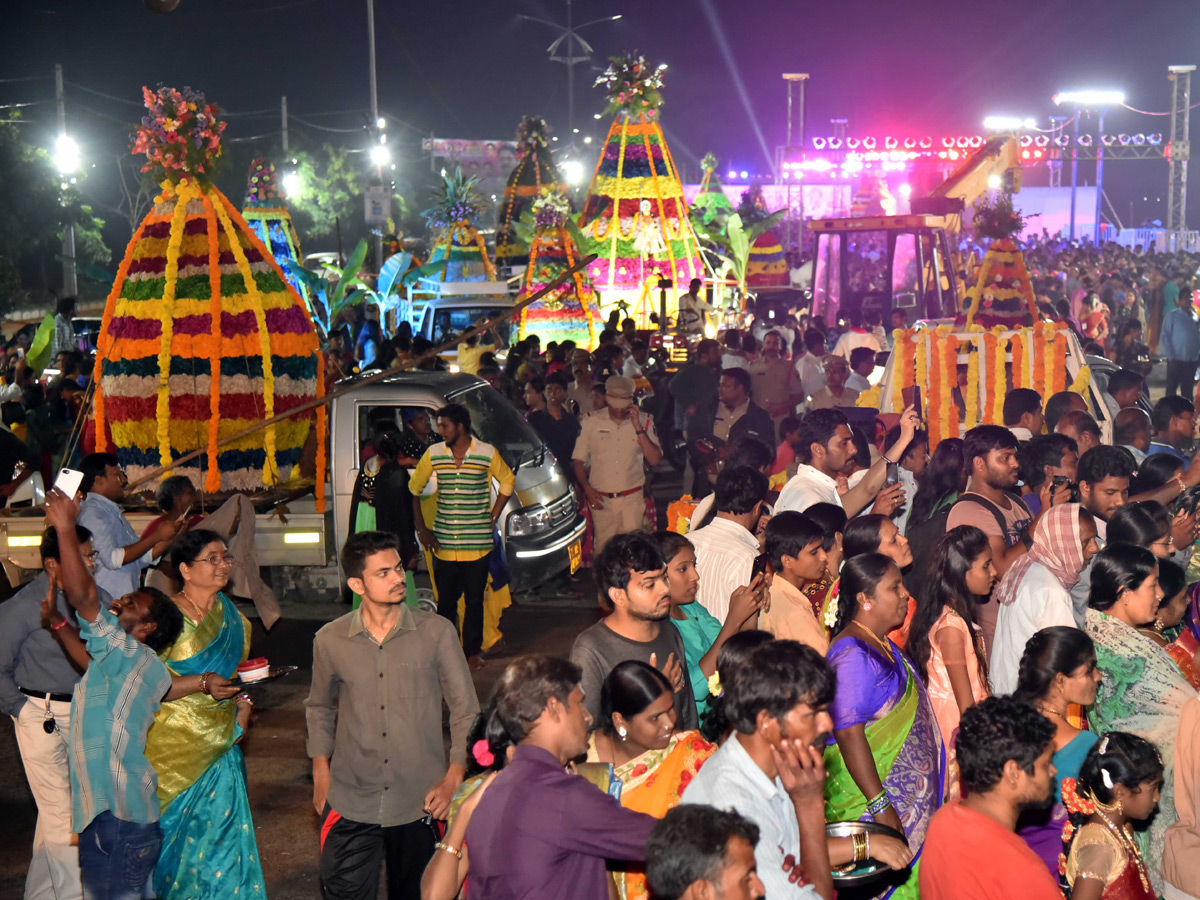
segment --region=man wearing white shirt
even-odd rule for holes
[[[819,786],[824,784],[823,746],[834,728],[827,709],[835,690],[833,673],[821,654],[792,640],[771,641],[753,650],[744,665],[736,667],[722,686],[722,706],[728,713],[734,732],[700,769],[683,794],[682,804],[704,804],[736,811],[756,824],[761,835],[755,851],[757,870],[770,898],[785,900],[816,900],[833,896],[829,850],[825,836],[823,796]],[[789,875],[793,867],[802,869],[808,883],[800,886]],[[878,837],[871,842],[881,844],[894,839]]]
[[[750,583],[754,560],[760,552],[760,542],[753,532],[762,511],[769,486],[767,477],[761,472],[745,465],[724,469],[718,477],[714,491],[716,514],[711,523],[688,534],[694,547],[700,583],[697,599],[706,610],[723,623],[728,612],[729,598],[735,589]]]
[[[775,506],[777,512],[792,510],[801,512],[816,503],[827,502],[843,507],[851,518],[869,505],[884,486],[888,462],[897,462],[908,447],[919,424],[919,418],[911,406],[901,417],[899,438],[867,470],[858,483],[841,495],[837,489],[837,477],[844,472],[855,451],[852,434],[845,414],[835,409],[822,409],[809,412],[802,421],[797,456],[801,464],[782,490]],[[875,510],[889,514],[904,501],[901,493],[893,510]]]
[[[840,336],[833,350],[834,355],[841,356],[848,361],[853,350],[859,347],[869,347],[877,352],[884,352],[887,347],[881,347],[875,336],[861,326],[862,320],[862,314],[860,310],[851,309],[846,311],[845,317],[850,329]]]
[[[825,337],[819,330],[811,329],[804,334],[803,348],[797,346],[794,368],[801,381],[801,389],[807,398],[826,387],[826,383],[822,362],[825,352]]]

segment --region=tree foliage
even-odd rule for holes
[[[26,142],[16,124],[0,124],[0,240],[0,313],[16,308],[49,301],[52,294],[62,288],[56,256],[61,252],[61,236],[67,222],[75,225],[76,259],[79,265],[111,266],[111,251],[100,236],[103,222],[82,199],[76,187],[69,185],[64,189],[48,152]],[[103,296],[106,286],[89,284],[80,280],[81,294]]]

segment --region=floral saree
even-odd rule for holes
[[[146,756],[157,771],[163,845],[153,880],[156,895],[167,900],[222,900],[233,896],[265,897],[265,887],[247,793],[244,760],[236,741],[242,735],[236,721],[236,705],[233,700],[217,701],[205,694],[196,693],[161,705],[147,738]],[[186,617],[179,639],[159,655],[174,675],[196,675],[208,671],[230,678],[247,655],[250,639],[250,624],[223,593],[210,611],[198,624]]]
[[[831,709],[836,730],[862,723],[883,786],[903,826],[913,854],[913,865],[874,896],[882,898],[918,898],[918,865],[929,824],[945,793],[946,757],[940,733],[925,687],[898,648],[891,644],[892,659],[885,662],[878,651],[854,637],[842,637],[831,649],[827,658],[837,674],[837,693]],[[826,783],[826,818],[828,822],[872,819],[866,810],[868,801],[852,777],[837,743],[833,740],[825,749]]]
[[[1164,764],[1164,779],[1159,806],[1147,829],[1135,832],[1143,859],[1148,869],[1154,889],[1161,895],[1163,888],[1161,867],[1166,829],[1177,820],[1174,793],[1174,763],[1176,738],[1182,707],[1197,696],[1165,649],[1123,621],[1090,608],[1086,614],[1086,631],[1095,643],[1097,662],[1103,678],[1096,700],[1089,714],[1092,729],[1100,735],[1113,731],[1127,731],[1150,741],[1157,747]]]

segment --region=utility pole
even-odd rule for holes
[[[75,296],[78,291],[77,270],[75,256],[74,223],[64,222],[62,241],[63,271],[63,296]],[[64,142],[67,138],[63,74],[61,64],[55,64],[55,80],[58,133],[59,142]]]
[[[1061,187],[1062,167],[1062,151],[1057,142],[1064,130],[1065,116],[1050,116],[1052,138],[1049,153],[1050,160],[1049,165],[1049,187],[1054,188]]]
[[[281,136],[282,148],[285,153],[289,150],[288,116],[287,99],[286,95],[281,96]]]
[[[1191,74],[1197,67],[1193,65],[1169,66],[1168,78],[1172,83],[1168,198],[1167,203],[1167,245],[1170,250],[1181,250],[1185,231],[1187,179],[1188,162],[1190,155],[1189,129],[1190,85]]]
[[[794,159],[797,148],[803,156],[805,144],[805,99],[806,83],[810,76],[806,73],[786,73],[782,76],[787,84],[787,118],[785,160]],[[787,179],[786,192],[787,213],[786,220],[785,250],[790,252],[792,241],[792,186],[798,175],[794,168]],[[793,86],[799,83],[799,114],[798,145],[793,143]],[[797,233],[797,250],[801,249],[803,240],[803,183],[800,185],[800,220]]]
[[[1079,121],[1083,110],[1076,108],[1074,119],[1074,133],[1071,146],[1072,150],[1071,182],[1069,226],[1069,240],[1073,242],[1075,238],[1077,187],[1079,128]]]
[[[1096,168],[1096,201],[1094,231],[1094,246],[1098,249],[1100,245],[1102,229],[1103,177],[1103,166],[1105,107],[1101,106],[1099,110],[1099,125],[1096,146],[1097,159]]]
[[[369,79],[371,118],[373,129],[372,134],[378,134],[380,120],[378,102],[376,62],[376,46],[374,0],[366,0],[367,6],[369,61]],[[375,250],[376,272],[382,267],[383,259],[383,226],[379,226],[375,234]],[[382,157],[376,167],[378,182],[383,185],[383,172]]]

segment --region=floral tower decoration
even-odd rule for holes
[[[542,288],[580,258],[578,229],[571,219],[566,193],[556,187],[544,187],[519,225],[520,237],[528,237],[529,254],[518,301]],[[550,341],[574,340],[579,347],[594,349],[598,336],[596,299],[586,272],[578,272],[554,293],[522,309],[519,325],[519,339],[535,333],[541,337],[543,345]]]
[[[323,382],[317,336],[304,302],[290,286],[271,253],[228,199],[209,180],[220,154],[224,124],[202,95],[190,89],[143,89],[147,114],[136,129],[132,151],[148,156],[143,169],[158,179],[162,190],[130,241],[106,304],[98,343],[95,404],[97,451],[113,449],[133,481],[194,452],[197,457],[173,470],[207,490],[251,491],[288,480],[297,465],[315,414],[289,417],[219,447],[220,441],[321,395]],[[322,407],[316,411],[319,504],[323,504],[324,418]]]
[[[443,282],[494,281],[496,277],[495,268],[488,255],[484,240],[477,228],[485,205],[477,190],[478,178],[465,178],[459,167],[452,172],[443,176],[443,184],[435,196],[435,204],[422,213],[430,230],[435,236],[429,263],[447,262],[445,268],[428,279]]]
[[[549,129],[544,119],[537,117],[524,117],[519,125],[517,132],[517,148],[518,162],[509,176],[499,210],[495,241],[497,266],[518,266],[527,263],[528,249],[517,237],[516,226],[532,203],[538,198],[544,188],[553,187],[566,191],[566,187],[555,166],[548,144]]]
[[[658,120],[665,64],[652,69],[641,55],[611,57],[609,68],[595,83],[608,91],[608,113],[615,115],[603,147],[580,219],[581,230],[590,243],[586,251],[597,253],[598,259],[588,268],[594,284],[605,302],[641,297],[644,309],[649,310],[648,291],[656,292],[659,277],[670,277],[680,291],[694,278],[704,278],[699,248],[677,170]],[[674,301],[667,312],[674,314]]]
[[[737,211],[745,227],[749,227],[766,222],[766,229],[756,236],[750,245],[745,276],[746,285],[751,288],[774,287],[786,287],[790,284],[789,269],[782,245],[772,227],[781,216],[768,212],[761,184],[756,183],[744,193]]]
[[[305,301],[309,303],[308,288],[304,282],[290,273],[287,262],[299,263],[303,259],[295,229],[286,202],[280,192],[274,165],[260,156],[251,163],[243,212],[243,216],[256,236],[269,250],[290,284]]]
[[[996,326],[1012,329],[1033,324],[1039,318],[1033,287],[1023,256],[1013,239],[1024,229],[1024,218],[1013,207],[1011,195],[1002,193],[994,200],[981,202],[975,206],[973,224],[976,237],[990,239],[991,243],[981,263],[977,282],[967,293],[966,325],[976,324],[989,328]]]
[[[706,226],[715,225],[723,228],[728,217],[735,209],[726,194],[718,171],[719,160],[711,151],[701,159],[702,176],[700,184],[691,206],[691,217],[694,226]]]

